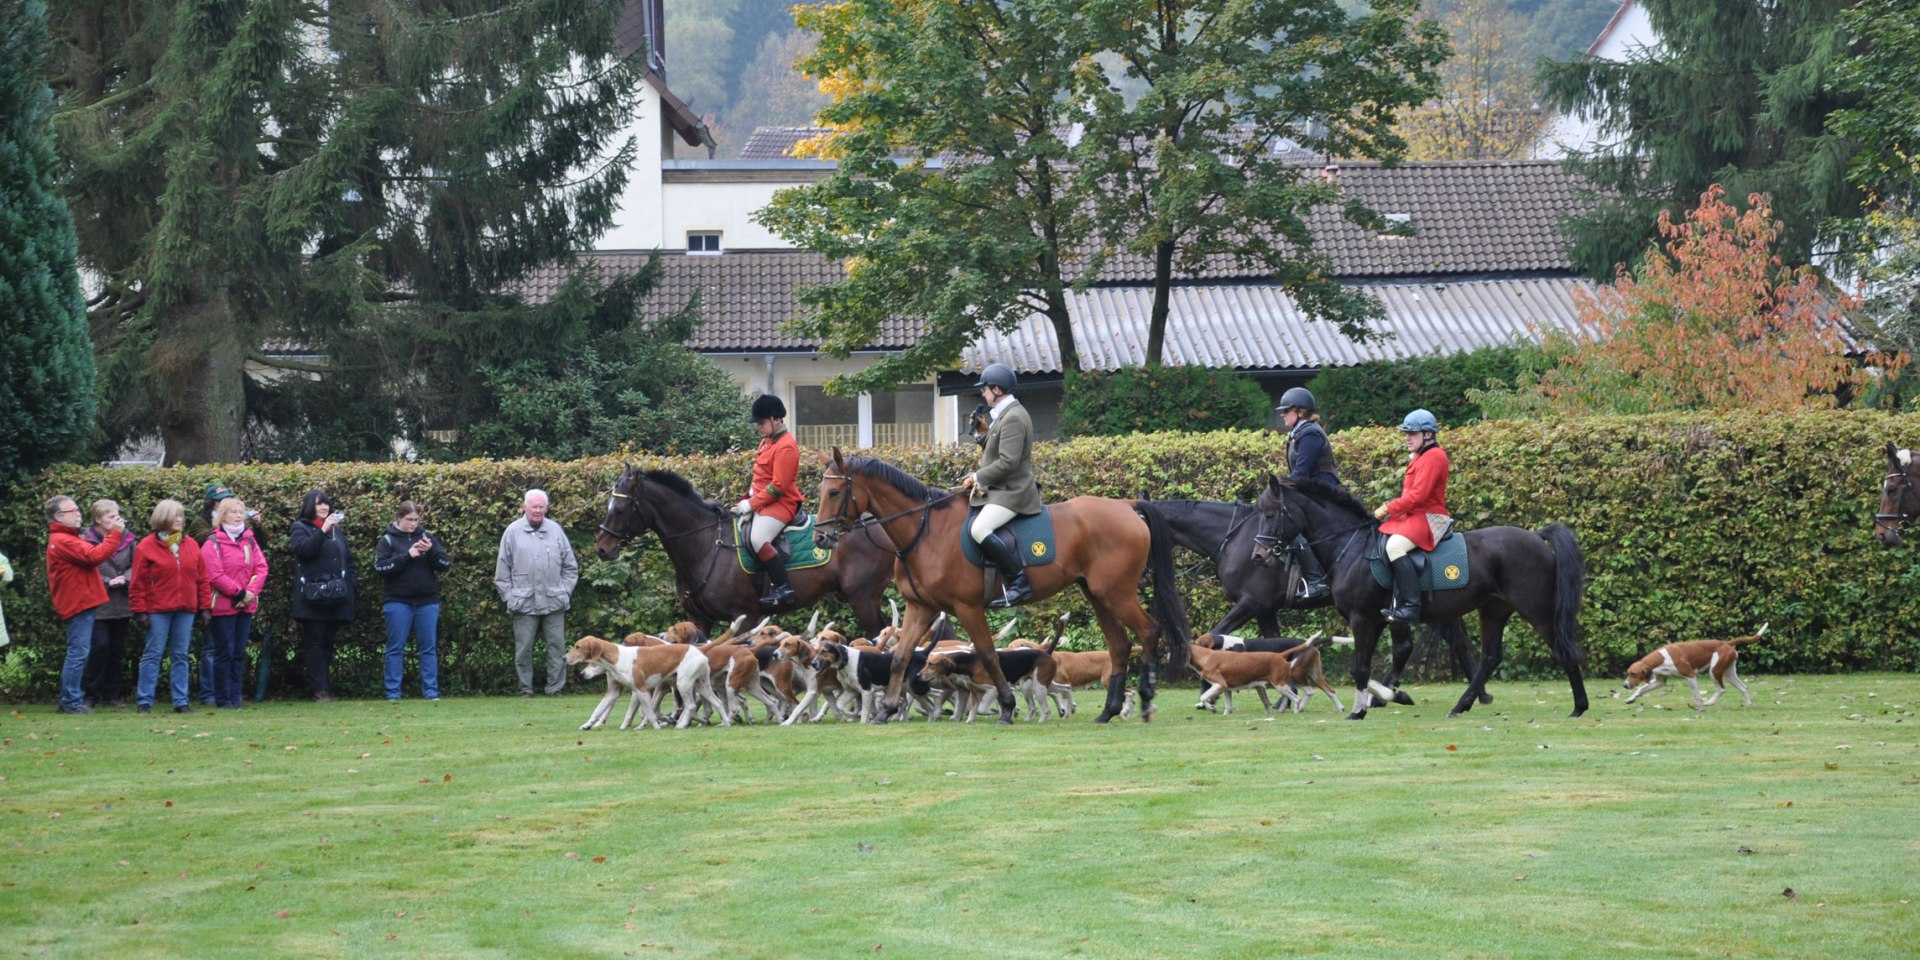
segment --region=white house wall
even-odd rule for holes
[[[813,354],[750,354],[708,354],[711,359],[733,378],[744,394],[751,396],[769,392],[779,397],[789,410],[788,425],[796,429],[807,426],[796,401],[796,387],[820,387],[834,376],[864,371],[873,361],[873,357],[857,354],[844,360]],[[960,413],[958,397],[937,395],[937,391],[927,415],[931,418],[933,437],[939,441],[952,441],[957,437]],[[930,377],[925,383],[909,385],[931,388],[935,382]],[[861,404],[862,413],[870,420],[868,404]]]
[[[1625,62],[1657,51],[1659,40],[1643,5],[1635,0],[1627,0],[1588,50],[1588,55],[1599,60]],[[1534,152],[1534,159],[1560,159],[1575,151],[1592,152],[1610,144],[1614,138],[1601,132],[1598,119],[1575,114],[1560,114],[1553,120]]]

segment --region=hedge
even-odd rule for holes
[[[1583,620],[1591,677],[1608,678],[1659,642],[1746,633],[1770,620],[1769,639],[1742,651],[1749,672],[1916,669],[1920,655],[1920,576],[1911,545],[1885,549],[1870,536],[1886,442],[1920,439],[1920,415],[1817,411],[1706,417],[1671,415],[1554,422],[1487,422],[1441,434],[1453,461],[1449,500],[1461,526],[1569,524],[1581,540],[1591,574]],[[272,581],[260,623],[275,636],[275,689],[300,690],[287,614],[287,525],[309,485],[329,488],[348,515],[365,599],[337,658],[336,686],[349,696],[378,696],[383,636],[370,566],[373,542],[399,499],[413,498],[458,563],[446,581],[441,630],[443,689],[450,693],[501,693],[513,686],[509,623],[490,583],[500,530],[518,515],[521,492],[537,485],[553,495],[553,515],[570,533],[584,570],[568,632],[613,635],[677,621],[670,570],[657,546],[632,549],[610,563],[593,557],[592,536],[623,460],[606,457],[569,462],[515,461],[432,465],[376,464],[251,465],[189,468],[54,468],[13,496],[0,522],[0,541],[20,575],[3,597],[14,644],[0,658],[0,695],[44,700],[53,697],[65,640],[51,612],[40,561],[46,534],[39,503],[57,491],[82,501],[111,496],[138,527],[162,496],[192,502],[209,482],[223,481],[265,513]],[[1244,430],[1202,434],[1157,434],[1038,444],[1035,469],[1051,500],[1082,494],[1122,497],[1244,499],[1254,494],[1280,453],[1278,435]],[[1387,428],[1341,431],[1334,439],[1348,486],[1372,504],[1396,493],[1405,456],[1399,435]],[[677,470],[716,501],[737,497],[750,468],[747,454],[692,458],[640,457],[634,463]],[[973,466],[978,450],[952,444],[874,451],[932,484],[953,485]],[[1518,620],[1510,629],[1504,677],[1553,675],[1543,644]],[[1182,552],[1192,621],[1202,629],[1225,609],[1204,562]],[[1085,625],[1084,601],[1072,591],[1027,612],[1034,628],[1059,611],[1076,610]],[[1339,625],[1328,611],[1313,611],[1284,621],[1303,633]],[[803,485],[818,484],[818,458],[803,456]],[[1090,627],[1075,628],[1081,644],[1093,641]]]

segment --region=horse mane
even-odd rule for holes
[[[675,472],[663,469],[650,469],[641,472],[641,476],[649,483],[660,486],[674,494],[700,503],[711,509],[721,509],[719,505],[702,497],[688,480]]]
[[[923,500],[929,499],[933,494],[923,482],[890,463],[875,458],[855,457],[844,461],[848,472],[888,483],[907,496]]]
[[[1343,487],[1315,479],[1293,480],[1282,480],[1282,484],[1303,494],[1325,506],[1351,514],[1355,520],[1368,521],[1373,519],[1372,513],[1352,494]]]

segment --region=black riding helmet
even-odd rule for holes
[[[1005,363],[991,363],[982,371],[977,382],[972,387],[978,389],[991,385],[1010,393],[1014,391],[1017,380],[1014,370]]]
[[[1316,411],[1316,403],[1312,393],[1303,387],[1291,387],[1283,393],[1276,411],[1282,411],[1292,408],[1304,409],[1310,413]]]
[[[788,414],[783,402],[777,395],[764,393],[755,397],[751,407],[750,420],[755,423],[774,418],[783,418]]]

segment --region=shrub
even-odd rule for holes
[[[1265,423],[1270,404],[1265,392],[1254,382],[1229,370],[1191,366],[1127,368],[1112,372],[1068,373],[1060,414],[1060,434],[1064,439],[1079,436],[1114,436],[1143,432],[1196,432],[1257,428]]]
[[[1332,431],[1357,426],[1396,426],[1408,411],[1419,407],[1431,410],[1443,426],[1456,427],[1483,419],[1482,407],[1468,391],[1489,387],[1490,382],[1507,384],[1524,375],[1530,384],[1552,364],[1546,354],[1533,345],[1512,345],[1451,354],[1390,361],[1373,361],[1348,367],[1326,369],[1306,385],[1314,395],[1324,424]]]

